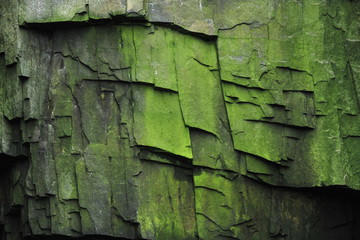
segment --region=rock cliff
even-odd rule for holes
[[[360,2],[356,0],[145,0],[0,0],[0,240],[71,239],[95,240],[138,239],[183,240],[239,239],[244,240],[351,240],[360,239]]]

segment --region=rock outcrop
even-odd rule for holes
[[[227,0],[78,0],[0,0],[0,204],[0,240],[69,239],[132,239],[189,240],[193,239],[302,240],[333,240],[360,239],[360,4],[358,0]]]

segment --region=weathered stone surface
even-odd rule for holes
[[[0,171],[0,239],[9,240],[32,239],[127,239],[328,239],[360,239],[359,176],[360,102],[360,1],[302,0],[277,1],[248,0],[240,1],[203,0],[171,1],[148,0],[19,1],[1,0],[0,5]]]

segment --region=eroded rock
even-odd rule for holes
[[[16,1],[2,0],[0,6],[0,109],[0,238],[6,240],[35,239],[329,239],[359,239],[359,199],[360,181],[358,171],[360,128],[359,114],[360,72],[359,51],[360,5],[358,1],[222,1],[218,0],[160,1],[117,0],[65,1]]]

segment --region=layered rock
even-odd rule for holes
[[[0,151],[0,237],[5,240],[44,239],[213,239],[359,239],[359,152],[360,126],[359,116],[360,70],[360,5],[358,1],[297,1],[215,1],[192,0],[184,1],[93,0],[89,1],[18,1],[2,0],[0,7],[0,75],[1,88]]]

